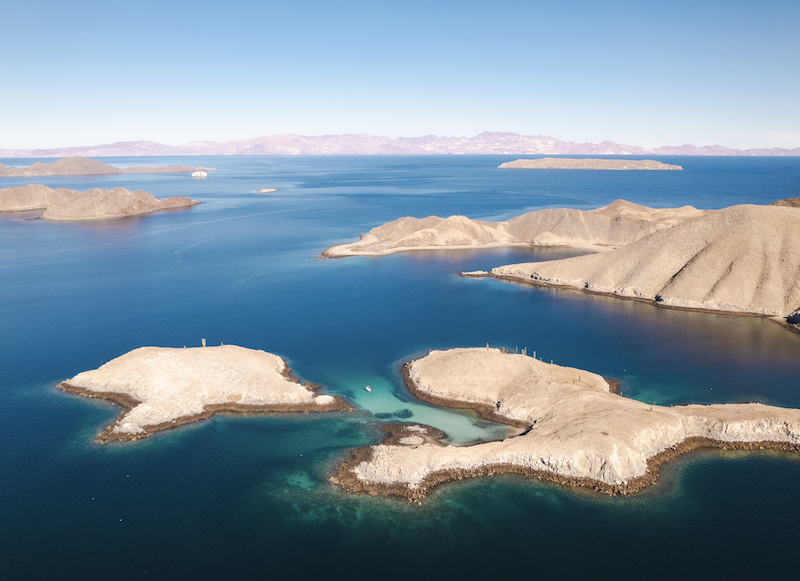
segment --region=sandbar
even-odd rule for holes
[[[141,347],[114,359],[94,370],[83,372],[59,384],[61,390],[89,397],[109,400],[121,406],[124,412],[97,436],[99,442],[148,438],[153,433],[208,418],[215,413],[224,411],[250,413],[277,412],[317,412],[352,411],[352,407],[340,397],[315,394],[320,386],[313,384],[302,384],[292,376],[287,365],[279,356],[262,351],[231,345],[214,347],[178,348]]]
[[[457,407],[482,409],[505,423],[525,429],[517,435],[503,440],[467,446],[455,446],[419,439],[406,439],[430,427],[405,425],[400,434],[381,444],[358,449],[349,460],[342,463],[331,481],[348,490],[415,501],[422,500],[438,484],[470,477],[508,473],[591,489],[610,495],[636,493],[657,480],[659,464],[694,449],[708,447],[755,450],[771,449],[800,451],[800,410],[755,404],[733,404],[666,406],[650,405],[614,394],[607,380],[591,372],[543,362],[529,356],[483,347],[437,351],[405,365],[404,376],[412,393]]]

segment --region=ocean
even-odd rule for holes
[[[0,216],[0,579],[276,578],[297,577],[406,579],[416,576],[450,579],[484,576],[557,576],[561,578],[747,578],[796,574],[798,564],[800,454],[698,451],[663,466],[658,484],[633,497],[610,497],[509,476],[468,480],[440,487],[420,506],[343,492],[327,480],[352,448],[380,441],[380,424],[406,418],[443,429],[452,443],[467,444],[503,437],[507,429],[466,412],[437,409],[415,400],[403,386],[399,365],[432,349],[486,345],[535,351],[540,358],[622,380],[622,395],[657,404],[751,402],[800,408],[800,337],[765,319],[679,311],[568,290],[524,287],[492,280],[458,278],[453,273],[581,254],[568,248],[424,251],[371,258],[319,259],[318,253],[401,216],[456,215],[499,221],[537,208],[597,208],[619,198],[654,207],[694,206],[705,210],[800,196],[800,158],[656,157],[685,171],[533,171],[496,169],[514,156],[451,156],[211,157],[103,158],[116,166],[177,164],[218,168],[205,181],[178,174],[2,178],[0,188],[40,182],[51,187],[145,189],[158,197],[187,196],[204,203],[192,208],[125,220],[65,223],[31,219],[33,212]],[[137,442],[98,445],[93,438],[119,414],[115,405],[60,392],[57,383],[141,346],[199,346],[202,339],[269,351],[286,358],[295,375],[355,404],[354,413],[291,415],[222,415]],[[39,159],[1,159],[5,165],[27,165]]]

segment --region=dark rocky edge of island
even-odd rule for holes
[[[659,467],[675,457],[699,449],[800,451],[800,410],[750,404],[691,405],[670,407],[652,406],[611,393],[608,381],[588,372],[539,362],[529,357],[480,348],[430,353],[435,357],[429,367],[414,367],[426,357],[407,363],[403,376],[411,392],[439,405],[475,410],[484,416],[518,428],[523,426],[520,410],[527,414],[528,426],[524,431],[505,440],[458,447],[422,439],[402,445],[395,430],[407,435],[410,430],[433,430],[427,426],[405,424],[387,428],[388,438],[379,445],[359,448],[339,466],[332,482],[350,491],[420,502],[437,486],[455,480],[500,474],[513,474],[611,495],[626,495],[638,492],[657,481]],[[463,386],[466,378],[453,370],[472,369],[482,383],[495,367],[507,377],[529,377],[523,387],[503,379],[480,391]],[[487,390],[498,400],[494,406],[479,402],[473,396]],[[456,397],[441,397],[449,389],[451,394],[463,389]],[[475,367],[475,358],[489,368]]]
[[[246,414],[275,413],[348,412],[355,409],[343,399],[335,396],[316,394],[322,386],[312,383],[303,383],[292,375],[289,366],[278,356],[261,351],[226,345],[227,346],[184,349],[145,347],[134,350],[92,371],[84,372],[57,385],[65,392],[110,401],[122,408],[121,415],[97,436],[98,442],[133,441],[146,438],[157,432],[206,419],[219,412],[232,412]]]

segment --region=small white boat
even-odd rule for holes
[[[371,392],[371,388],[368,384],[366,387],[365,385],[365,389],[367,392]]]

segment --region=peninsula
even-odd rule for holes
[[[372,229],[369,233],[361,235],[359,241],[333,246],[322,252],[323,257],[333,258],[358,255],[377,256],[412,250],[471,248],[504,246],[557,245],[575,246],[599,251],[628,244],[655,232],[703,215],[703,211],[687,206],[675,209],[654,209],[622,200],[617,200],[602,208],[586,211],[563,208],[536,210],[503,222],[487,222],[460,216],[444,218],[433,216],[421,219],[405,217]]]
[[[0,189],[0,212],[12,212],[36,210],[43,210],[42,217],[49,220],[62,221],[110,219],[143,215],[162,210],[169,210],[189,207],[202,203],[186,197],[174,197],[161,200],[147,192],[139,190],[132,192],[124,188],[117,188],[109,190],[93,189],[83,192],[62,188],[52,189],[42,185],[32,185]]]
[[[497,166],[502,169],[554,169],[577,170],[682,170],[682,166],[666,164],[652,160],[603,159],[573,158],[542,158],[538,159],[520,159]]]
[[[103,175],[133,173],[191,173],[197,170],[209,171],[213,168],[195,168],[174,165],[157,167],[151,167],[141,166],[125,168],[117,168],[99,161],[83,157],[76,156],[59,159],[51,163],[35,163],[27,167],[10,167],[0,164],[0,177],[29,177],[75,175]]]
[[[285,362],[278,355],[232,345],[215,347],[177,348],[141,347],[108,362],[97,369],[81,373],[58,385],[62,390],[90,397],[106,399],[120,405],[125,411],[97,437],[100,442],[144,439],[153,433],[207,418],[216,412],[301,412],[352,411],[351,407],[341,398],[313,393],[320,387],[312,384],[302,385],[292,376]]]
[[[504,266],[492,269],[490,275],[503,280],[568,287],[621,297],[650,300],[664,306],[693,309],[746,313],[786,318],[800,312],[800,213],[797,208],[782,206],[738,205],[706,213],[696,218],[653,233],[639,240],[612,251],[560,260]]]
[[[437,484],[470,477],[509,473],[575,486],[587,487],[608,494],[629,494],[640,490],[657,479],[659,465],[678,455],[697,448],[765,449],[800,450],[800,410],[753,404],[689,405],[670,407],[651,405],[613,394],[607,381],[592,372],[545,363],[527,355],[512,354],[489,348],[439,350],[404,366],[404,376],[411,392],[425,400],[454,407],[473,408],[513,426],[524,427],[524,431],[504,440],[468,446],[444,445],[424,437],[429,427],[404,425],[385,443],[356,450],[351,459],[342,463],[332,481],[350,491],[420,500]]]

